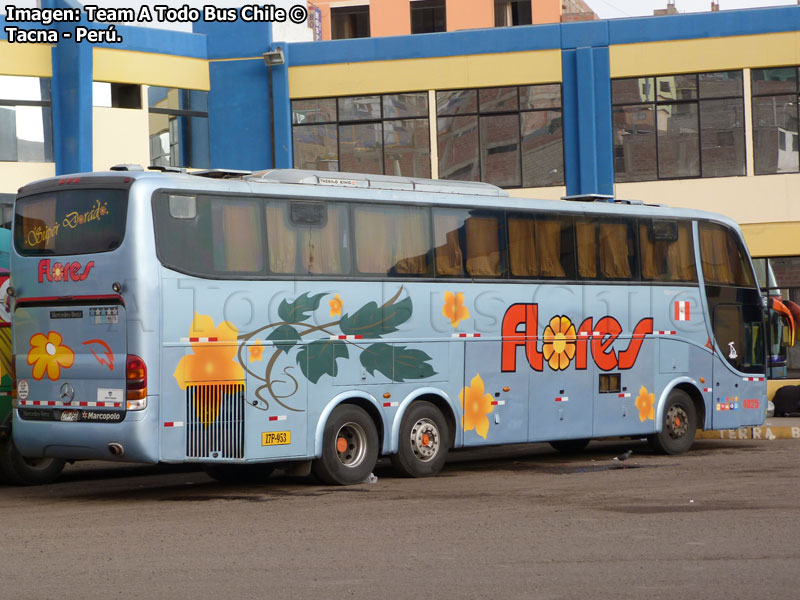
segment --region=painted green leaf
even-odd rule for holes
[[[321,376],[326,374],[335,377],[338,372],[336,359],[350,357],[346,342],[334,340],[317,340],[302,347],[297,356],[297,362],[306,378],[313,383],[317,383]]]
[[[374,302],[368,303],[351,315],[347,314],[343,315],[339,324],[342,332],[348,335],[361,335],[365,338],[379,338],[383,335],[397,331],[399,325],[407,321],[412,316],[412,303],[409,297],[385,307],[380,307]]]
[[[295,328],[289,325],[281,325],[273,330],[267,338],[268,340],[272,341],[277,348],[288,354],[288,353],[295,344],[301,340],[301,335]]]
[[[360,356],[360,361],[369,374],[373,375],[376,370],[394,381],[402,382],[406,380],[423,379],[437,374],[429,363],[431,357],[424,352],[402,346],[383,343],[375,343],[364,349]]]
[[[307,292],[298,297],[292,303],[283,300],[279,306],[278,311],[280,318],[287,322],[293,323],[302,321],[308,318],[319,306],[321,298],[326,294],[322,293],[313,296],[309,296]]]

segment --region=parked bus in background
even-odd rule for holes
[[[769,299],[767,338],[767,361],[768,397],[774,404],[774,413],[777,417],[800,413],[800,356],[790,337],[800,319],[800,260],[796,257],[753,258],[753,260],[760,287]]]
[[[388,456],[399,474],[424,477],[439,472],[451,448],[548,441],[558,450],[582,449],[593,437],[645,436],[656,450],[674,455],[689,450],[698,428],[724,429],[763,424],[766,407],[764,309],[753,267],[736,224],[720,215],[624,202],[545,201],[513,198],[489,184],[291,170],[250,174],[146,172],[121,166],[119,171],[69,176],[36,182],[21,188],[16,205],[12,259],[13,339],[17,375],[13,438],[26,456],[203,464],[216,479],[262,479],[277,465],[312,470],[322,482],[356,484],[369,476],[379,455]]]
[[[25,485],[30,484],[48,483],[56,478],[63,470],[64,460],[57,458],[41,458],[29,459],[22,456],[13,444],[11,428],[12,416],[12,399],[11,332],[10,314],[4,301],[9,284],[9,253],[11,246],[11,227],[13,215],[13,196],[2,194],[0,198],[0,482],[5,482]]]

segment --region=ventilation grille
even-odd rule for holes
[[[242,383],[192,384],[187,386],[186,407],[187,422],[186,455],[190,458],[226,459],[239,459],[244,457],[244,410],[245,388],[243,382]]]

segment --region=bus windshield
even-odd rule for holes
[[[48,192],[19,199],[14,225],[14,244],[17,251],[23,256],[85,254],[109,251],[118,247],[123,240],[126,220],[127,192],[123,190],[107,189],[68,189]]]

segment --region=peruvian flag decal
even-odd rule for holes
[[[675,313],[674,317],[676,321],[690,321],[690,301],[676,301],[674,304],[675,309]]]

